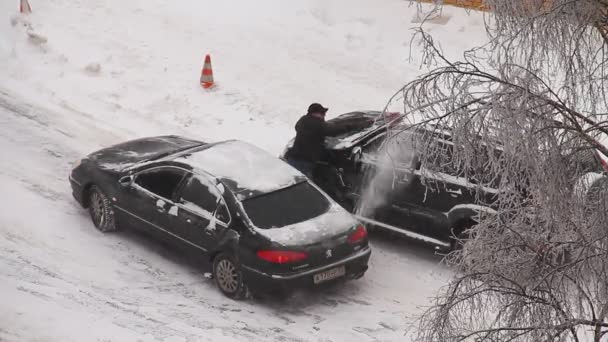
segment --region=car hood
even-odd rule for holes
[[[87,158],[95,163],[103,170],[119,172],[124,170],[138,163],[156,159],[173,154],[179,151],[203,145],[203,142],[188,139],[176,136],[160,136],[156,137],[148,137],[129,141],[105,148],[90,154]]]
[[[278,228],[265,229],[255,228],[256,232],[273,242],[287,247],[292,246],[299,246],[315,244],[346,233],[359,223],[354,217],[336,203],[332,203],[332,205],[328,211],[318,217],[302,222]]]

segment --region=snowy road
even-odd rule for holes
[[[127,231],[116,234],[101,234],[94,229],[86,213],[72,200],[66,176],[71,162],[86,152],[86,148],[77,143],[84,138],[74,133],[75,120],[67,124],[56,119],[60,115],[15,101],[2,91],[0,95],[0,142],[3,152],[0,156],[0,186],[4,194],[0,222],[0,340],[14,341],[35,340],[74,341],[308,341],[402,341],[408,315],[413,313],[449,274],[432,251],[384,236],[373,237],[374,252],[370,270],[364,279],[320,291],[299,292],[284,302],[267,298],[238,302],[226,299],[217,290],[212,281],[205,278],[200,266],[146,237]],[[102,128],[88,127],[87,137],[107,134]]]

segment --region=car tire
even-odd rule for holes
[[[248,293],[247,288],[244,283],[240,266],[234,257],[226,253],[221,253],[214,258],[213,267],[213,277],[220,291],[226,296],[232,299],[238,300],[246,298]]]
[[[466,220],[460,222],[456,224],[452,231],[454,235],[450,240],[450,247],[449,251],[451,252],[458,251],[463,249],[464,245],[462,241],[470,238],[470,234],[469,234],[468,230],[475,225],[475,222],[471,220]]]
[[[89,208],[89,213],[94,224],[97,229],[102,232],[109,232],[116,231],[117,227],[115,219],[115,214],[109,199],[105,193],[97,186],[93,185],[90,190],[88,200]]]
[[[450,242],[449,252],[454,252],[462,250],[464,246],[461,240],[463,238],[461,233],[459,235],[455,237],[451,237]]]

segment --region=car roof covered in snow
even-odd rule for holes
[[[304,175],[283,161],[267,152],[251,144],[236,140],[230,140],[209,145],[196,149],[189,150],[178,154],[173,161],[189,165],[195,169],[199,169],[212,176],[217,178],[236,195],[239,200],[243,200],[282,189],[307,180]]]

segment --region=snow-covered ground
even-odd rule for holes
[[[330,116],[356,109],[380,109],[399,86],[422,72],[416,59],[409,63],[411,28],[415,26],[416,8],[403,0],[212,1],[208,0],[74,0],[30,1],[34,13],[25,17],[17,14],[18,0],[0,1],[0,245],[0,341],[401,341],[410,318],[451,275],[431,250],[379,234],[372,236],[373,252],[370,270],[363,279],[320,291],[299,293],[285,301],[264,299],[236,302],[223,297],[199,267],[180,255],[149,239],[127,231],[104,235],[95,230],[86,213],[72,200],[67,178],[72,162],[95,149],[135,137],[162,134],[179,134],[209,141],[239,138],[277,154],[293,133],[293,125],[311,101],[330,106]],[[446,7],[442,19],[426,25],[450,56],[457,57],[462,51],[486,39],[481,15]],[[218,88],[206,92],[197,84],[205,53],[211,53]]]

